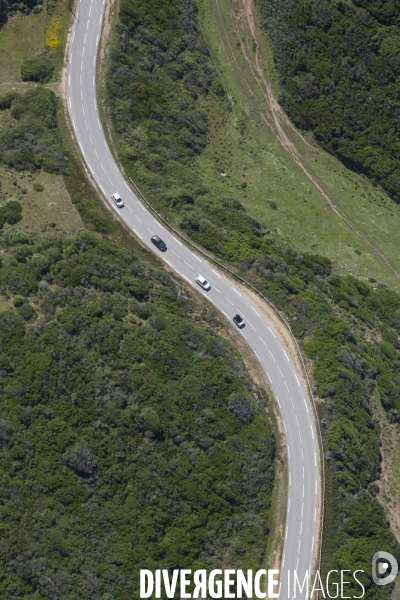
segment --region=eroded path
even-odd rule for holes
[[[321,181],[314,176],[307,167],[298,144],[299,140],[310,148],[314,148],[300,132],[296,130],[281,107],[273,91],[269,76],[269,67],[268,62],[260,50],[260,36],[264,34],[260,30],[257,24],[258,15],[253,0],[232,0],[229,16],[225,14],[220,0],[209,0],[215,26],[221,47],[230,70],[240,86],[245,90],[250,101],[267,127],[273,132],[282,147],[291,157],[304,173],[313,186],[317,189],[333,212],[390,270],[399,281],[400,274],[392,265],[383,251],[358,230],[356,225],[347,217],[340,212]],[[244,70],[239,63],[229,32],[229,28],[233,29],[243,57],[248,68]],[[257,89],[260,93],[256,95],[254,91],[254,82],[256,82]]]

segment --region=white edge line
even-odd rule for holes
[[[182,245],[182,243],[173,236],[172,237],[181,247]]]
[[[133,227],[132,229],[136,234],[139,238],[143,240],[143,238]]]

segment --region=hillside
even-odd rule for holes
[[[0,594],[2,598],[137,598],[140,568],[213,568],[225,564],[256,568],[262,560],[268,532],[269,507],[273,481],[274,440],[261,391],[255,387],[235,349],[215,333],[220,327],[218,319],[166,274],[128,252],[83,229],[72,237],[47,233],[32,237],[10,227],[2,236],[0,335],[0,361],[2,408],[0,426],[1,520],[2,524]]]
[[[43,12],[10,12],[8,21],[0,30],[0,181],[0,384],[2,403],[0,422],[1,453],[0,466],[1,487],[0,598],[136,598],[140,567],[179,566],[211,567],[240,562],[254,568],[260,564],[267,544],[274,471],[275,437],[265,410],[267,398],[253,383],[234,347],[219,336],[221,325],[217,316],[160,269],[114,221],[88,182],[73,147],[57,89],[57,70],[49,86],[21,80],[21,73],[33,78],[42,64]],[[68,1],[47,2],[47,25],[69,21]],[[64,27],[57,52],[44,54],[56,66],[62,58]]]
[[[295,2],[291,0],[258,0],[265,25],[272,41],[274,58],[280,75],[282,88],[281,103],[294,123],[302,129],[312,131],[320,144],[354,170],[364,172],[375,184],[379,183],[396,202],[400,202],[399,152],[398,127],[400,112],[398,81],[400,70],[400,11],[397,3],[384,3],[379,0],[344,2]]]
[[[397,390],[399,371],[400,296],[375,280],[363,281],[352,276],[341,276],[327,257],[314,253],[298,251],[261,222],[249,208],[250,182],[255,188],[257,180],[248,181],[247,177],[228,195],[221,192],[222,186],[206,180],[203,156],[215,142],[217,124],[229,123],[230,113],[227,94],[219,93],[218,74],[208,62],[208,53],[195,54],[202,43],[200,26],[194,19],[187,37],[184,33],[188,13],[196,15],[196,5],[173,0],[166,2],[161,19],[172,14],[179,17],[173,32],[155,13],[146,13],[140,3],[125,0],[121,3],[120,20],[116,21],[106,82],[115,143],[119,157],[126,170],[146,191],[148,198],[190,237],[253,283],[286,315],[308,359],[316,392],[324,440],[327,480],[323,568],[364,569],[367,574],[364,580],[368,598],[387,598],[391,590],[371,586],[370,557],[377,546],[399,555],[399,547],[388,525],[386,511],[396,510],[395,494],[382,507],[380,427],[395,429],[400,417],[400,400]],[[215,167],[220,171],[232,161],[236,142],[249,165],[257,164],[261,157],[252,155],[254,146],[247,138],[250,125],[248,119],[236,124],[237,130],[231,146],[221,146],[221,156],[226,160]],[[206,68],[213,86],[200,86],[201,74]],[[196,148],[185,142],[188,129],[198,141]],[[202,127],[187,118],[188,111],[192,116],[201,114]],[[385,409],[380,422],[377,418],[377,403]],[[281,171],[280,176],[284,181],[290,174]],[[279,208],[271,205],[272,213]]]

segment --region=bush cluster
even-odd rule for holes
[[[17,1],[11,0],[0,0],[0,24],[6,21],[9,14],[14,12],[19,11],[27,15],[31,10],[36,8],[38,4],[38,0],[21,0]]]
[[[66,169],[67,160],[57,127],[57,98],[51,90],[42,87],[38,87],[22,94],[10,93],[0,98],[0,110],[10,110],[13,118],[17,121],[16,125],[0,132],[0,161],[20,171],[27,170],[33,171],[43,169],[51,173],[61,173]]]
[[[194,0],[164,0],[160,2],[140,0],[122,0],[120,7],[117,37],[114,41],[107,80],[107,87],[114,126],[124,141],[124,153],[126,160],[141,163],[145,168],[166,172],[173,162],[186,164],[205,147],[208,126],[206,113],[196,100],[211,95],[221,102],[226,102],[219,97],[223,90],[209,56],[208,50],[201,33],[197,17],[197,6]]]
[[[49,54],[44,53],[36,56],[24,59],[24,60],[21,66],[21,77],[23,81],[32,81],[42,83],[48,83],[53,75],[55,64],[54,57]]]
[[[0,207],[0,230],[4,227],[5,223],[12,225],[14,225],[19,222],[22,218],[22,208],[21,204],[17,201],[8,201],[4,206]]]
[[[253,569],[264,557],[273,477],[274,438],[260,396],[234,348],[215,333],[216,321],[164,273],[150,267],[129,252],[84,230],[69,238],[53,233],[31,236],[15,228],[3,232],[0,274],[0,291],[9,306],[0,313],[0,391],[3,403],[0,424],[1,517],[3,558],[0,564],[0,597],[14,599],[31,597],[96,599],[101,597],[138,598],[139,568],[215,568],[222,564]]]

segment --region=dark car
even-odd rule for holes
[[[245,325],[245,323],[243,319],[240,315],[236,314],[233,318],[233,320],[238,327],[239,328],[243,328]]]
[[[163,240],[156,235],[153,235],[151,238],[151,242],[161,251],[163,252],[167,250],[167,247]]]

